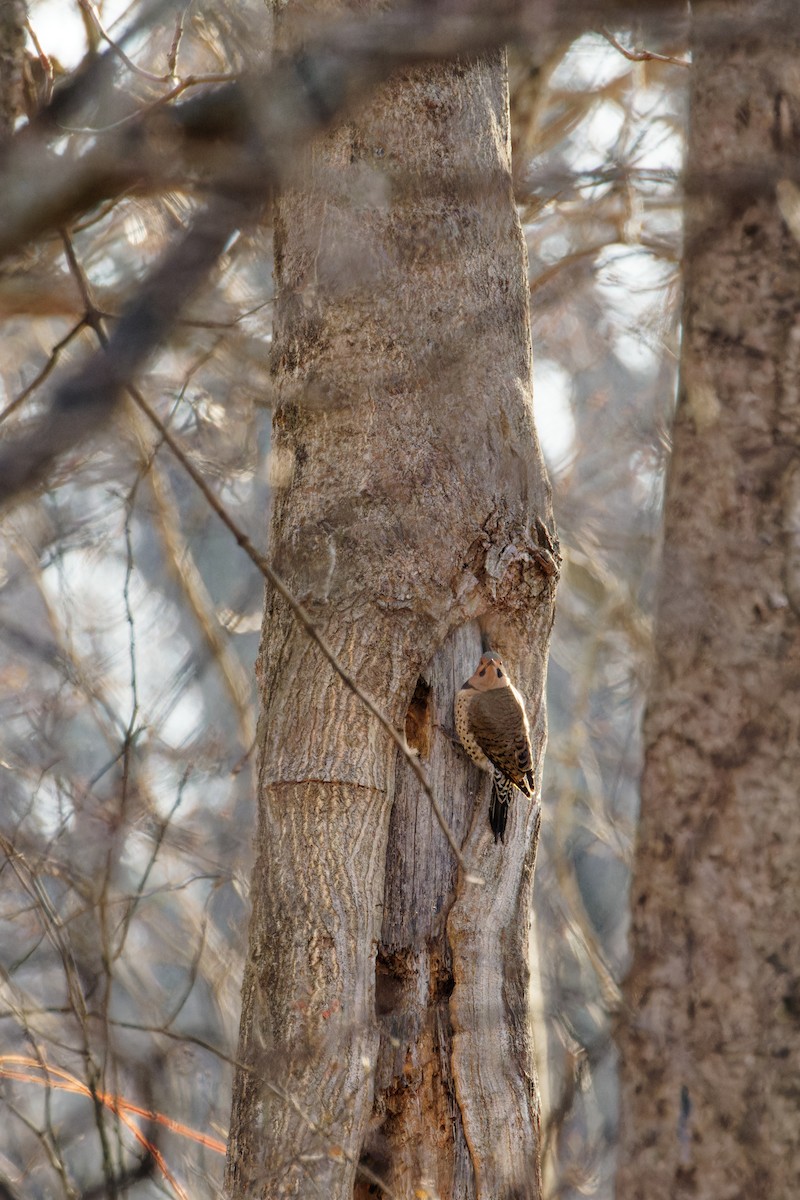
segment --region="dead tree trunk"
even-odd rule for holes
[[[533,425],[525,250],[511,192],[504,57],[405,72],[380,91],[368,108],[315,146],[296,185],[277,205],[276,269],[279,285],[275,354],[272,557],[339,657],[416,748],[481,887],[464,879],[407,764],[274,595],[268,596],[258,670],[261,690],[258,854],[229,1152],[228,1187],[234,1197],[322,1196],[330,1200],[378,1194],[377,1176],[398,1195],[539,1197],[538,1112],[526,1003],[528,914],[539,809],[519,795],[504,846],[494,844],[487,819],[488,785],[452,741],[453,693],[474,669],[483,637],[506,656],[528,698],[539,764],[546,739],[542,697],[554,595],[551,500]]]
[[[797,804],[800,775],[800,390],[800,192],[781,177],[785,165],[794,169],[800,149],[800,94],[796,66],[800,44],[796,5],[779,0],[757,6],[738,1],[697,5],[693,53],[684,329],[680,396],[667,489],[665,542],[659,594],[655,667],[648,710],[641,824],[633,890],[633,965],[625,988],[629,1009],[619,1037],[624,1072],[618,1200],[743,1197],[789,1200],[800,1194],[797,1069],[800,1058],[800,809]]]

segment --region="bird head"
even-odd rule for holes
[[[468,682],[476,691],[486,691],[510,686],[510,681],[506,670],[498,654],[489,650],[481,656],[477,669]]]

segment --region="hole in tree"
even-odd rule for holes
[[[410,748],[417,750],[421,758],[425,758],[429,756],[431,737],[430,684],[419,676],[415,689],[405,720],[405,732],[406,740]]]
[[[375,1002],[376,1016],[380,1017],[389,1015],[397,1011],[401,1004],[404,983],[407,973],[404,961],[400,954],[393,954],[381,948],[376,955],[376,979]]]

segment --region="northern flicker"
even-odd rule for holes
[[[499,656],[491,651],[482,655],[477,670],[458,692],[455,702],[455,726],[458,737],[469,756],[479,767],[494,774],[489,813],[491,827],[497,841],[504,841],[509,802],[516,787],[527,796],[533,796],[534,778],[530,731],[523,698],[511,682]]]

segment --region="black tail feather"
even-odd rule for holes
[[[509,805],[515,786],[498,771],[494,770],[492,790],[489,811],[490,825],[496,841],[504,844]]]

